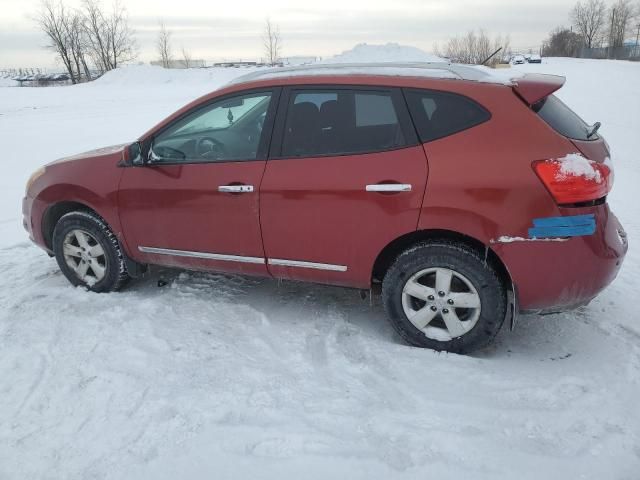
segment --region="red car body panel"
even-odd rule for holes
[[[195,269],[208,269],[258,275],[268,275],[265,263],[232,262],[192,257],[163,255],[141,252],[138,247],[154,247],[193,252],[214,252],[220,254],[264,258],[259,217],[259,198],[258,194],[242,195],[219,192],[218,186],[241,184],[259,186],[265,169],[266,161],[248,161],[193,164],[185,165],[158,165],[147,168],[124,168],[118,195],[120,217],[128,250],[133,259],[140,262]]]
[[[445,231],[470,237],[495,253],[509,273],[522,310],[554,310],[588,302],[615,277],[628,246],[620,240],[622,228],[605,203],[583,208],[559,208],[530,165],[537,160],[560,158],[579,150],[588,158],[602,162],[609,153],[604,141],[573,142],[557,133],[522,102],[534,103],[563,85],[559,78],[518,78],[517,94],[511,86],[447,79],[361,75],[283,77],[236,84],[204,96],[176,112],[141,137],[142,142],[194,108],[224,95],[256,88],[295,85],[356,85],[421,88],[458,93],[474,99],[492,113],[489,121],[450,136],[419,145],[386,152],[329,157],[157,166],[121,167],[122,149],[88,155],[89,160],[72,160],[47,165],[46,174],[34,181],[23,203],[25,226],[36,243],[51,252],[42,227],[47,209],[59,202],[77,202],[92,208],[104,218],[121,241],[128,256],[135,261],[189,268],[264,275],[365,288],[371,286],[373,265],[384,248],[398,238],[418,230]],[[533,219],[594,213],[597,227],[594,235],[551,241],[503,241],[519,237],[525,240]],[[152,254],[140,251],[139,247],[157,247],[179,250],[254,257],[265,262],[245,263]],[[365,185],[384,182],[411,183],[412,191],[393,194],[366,192]],[[345,266],[347,270],[324,270],[269,263],[273,259],[298,261]],[[218,185],[239,183],[255,186],[254,194],[238,195],[217,192]]]
[[[596,231],[594,235],[576,237],[561,241],[514,242],[494,245],[494,250],[508,267],[513,281],[518,289],[520,309],[531,311],[550,311],[561,310],[587,303],[614,279],[619,269],[627,249],[618,236],[622,226],[610,211],[607,204],[579,209],[560,209],[560,215],[578,215],[588,213],[596,214]]]
[[[51,253],[51,247],[43,231],[43,218],[48,209],[61,202],[73,202],[87,206],[102,216],[120,240],[124,240],[118,214],[117,203],[118,185],[124,169],[117,167],[122,158],[123,145],[93,151],[56,161],[46,167],[46,173],[35,181],[23,202],[23,211],[26,221],[25,226],[34,242]]]
[[[312,281],[365,288],[370,286],[372,269],[375,259],[385,246],[397,238],[416,229],[427,177],[427,164],[422,147],[416,146],[387,152],[329,157],[272,160],[268,164],[260,191],[261,224],[267,258],[302,260],[348,267],[346,271],[332,271],[273,265],[269,265],[270,272],[277,277]],[[411,192],[392,193],[366,192],[366,186],[381,183],[412,184]]]

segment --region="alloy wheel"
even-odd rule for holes
[[[75,274],[79,280],[90,286],[92,286],[99,282],[105,277],[106,271],[106,264],[105,251],[96,238],[86,231],[78,229],[73,229],[65,237],[63,243],[63,254],[66,263]]]
[[[449,268],[436,267],[420,270],[405,283],[402,293],[402,304],[404,312],[410,322],[428,338],[439,341],[448,341],[466,334],[476,325],[480,316],[481,308],[481,299],[475,287],[464,275]]]

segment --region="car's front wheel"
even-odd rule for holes
[[[383,299],[386,311],[393,325],[402,338],[412,345],[459,353],[468,353],[488,345],[499,331],[504,321],[507,307],[507,295],[502,281],[494,268],[477,251],[464,245],[445,241],[434,241],[418,245],[400,254],[385,276],[383,283]]]
[[[53,234],[53,249],[58,265],[65,276],[73,285],[82,286],[97,292],[106,292],[118,290],[129,278],[121,249],[117,239],[102,218],[92,212],[82,211],[77,211],[63,215],[56,225]]]

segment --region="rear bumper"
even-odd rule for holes
[[[596,232],[591,235],[574,237],[560,241],[523,241],[497,245],[495,250],[505,264],[517,289],[520,310],[526,312],[549,313],[567,310],[589,303],[592,299],[614,280],[620,268],[628,248],[626,233],[618,220],[606,203],[600,206],[581,209],[561,209],[564,215],[594,214],[596,222]]]

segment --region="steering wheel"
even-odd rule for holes
[[[209,137],[202,137],[198,139],[196,146],[196,154],[200,157],[206,159],[218,159],[222,157],[226,152],[224,145],[219,141],[213,138]]]

